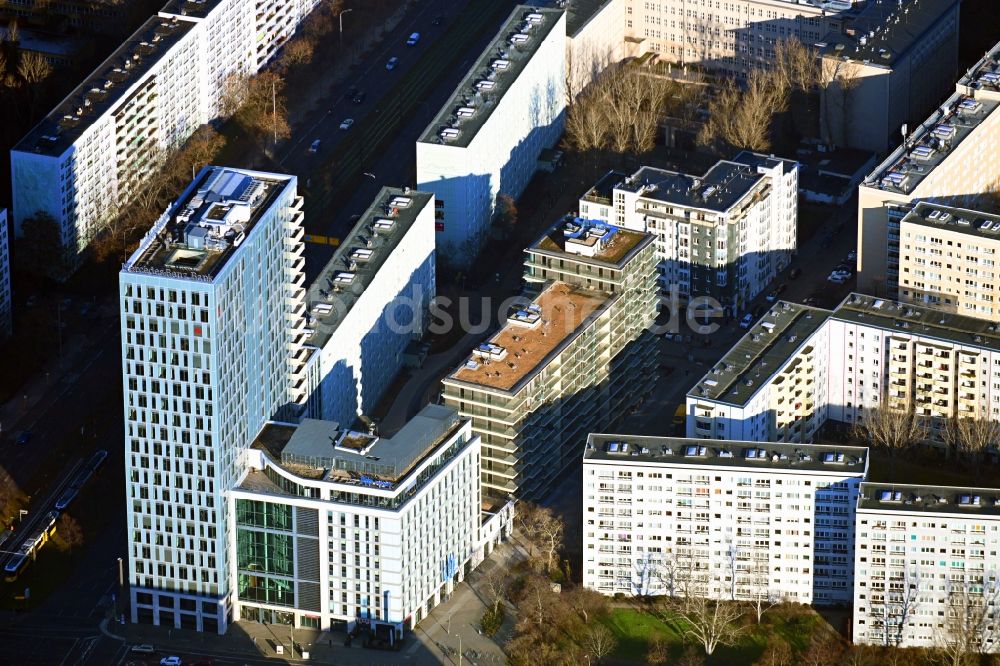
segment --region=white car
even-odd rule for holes
[[[847,258],[848,261],[855,261],[857,257],[857,252],[852,250],[848,253]]]
[[[391,57],[386,64],[385,69],[389,71],[394,70],[397,66],[399,62],[399,57]]]
[[[321,143],[321,139],[315,139],[311,144],[309,148],[309,153],[315,153],[319,150]]]
[[[180,657],[176,656],[169,656],[161,659],[160,662],[160,666],[182,666],[182,661]]]
[[[753,315],[750,313],[746,313],[742,318],[739,323],[740,328],[744,329],[748,329],[752,326],[754,319]]]
[[[354,120],[352,118],[348,118],[343,121],[339,126],[340,130],[349,130],[352,126],[354,124]]]
[[[155,652],[154,646],[150,644],[138,644],[131,646],[130,651],[137,654],[151,654]]]
[[[419,42],[421,35],[417,32],[413,32],[406,41],[406,46],[415,46]]]
[[[837,284],[843,284],[847,281],[847,277],[840,274],[834,273],[827,277],[827,281]]]

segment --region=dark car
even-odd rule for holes
[[[32,433],[28,431],[23,431],[16,439],[16,445],[25,445],[29,443],[32,438]]]
[[[789,275],[790,279],[797,279],[802,273],[802,269],[798,267],[790,269]]]
[[[352,98],[352,102],[357,105],[361,104],[365,101],[366,97],[366,93],[362,91],[355,94]]]

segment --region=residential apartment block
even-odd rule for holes
[[[997,287],[997,264],[1000,247],[1000,216],[970,210],[920,202],[900,220],[898,248],[899,258],[899,282],[898,299],[903,302],[920,304],[935,309],[1000,322],[1000,292]]]
[[[715,298],[729,315],[741,313],[791,261],[796,249],[798,166],[797,162],[742,151],[731,160],[719,161],[701,177],[645,166],[630,176],[610,171],[578,201],[580,216],[608,221],[619,226],[655,234],[662,292],[677,291],[682,304],[701,296]]]
[[[259,433],[247,455],[247,467],[229,498],[229,521],[235,525],[230,543],[235,618],[321,629],[351,629],[362,623],[391,646],[429,614],[511,529],[512,505],[508,503],[501,512],[481,522],[480,441],[467,419],[460,419],[453,409],[429,404],[389,440],[343,429],[334,422],[306,419],[296,426],[270,422]]]
[[[200,2],[172,0],[155,16],[149,19],[11,150],[15,230],[21,235],[25,221],[42,213],[56,220],[66,257],[60,272],[72,270],[93,235],[162,162],[164,155],[184,142],[197,127],[219,116],[226,87],[234,75],[254,73],[272,56],[315,2],[311,0],[277,0],[270,2],[243,0],[207,0]]]
[[[928,419],[933,437],[941,439],[938,429],[950,418],[965,417],[1000,419],[1000,331],[997,324],[984,320],[853,293],[832,312],[782,302],[773,307],[687,394],[687,433],[689,437],[807,443],[827,420],[851,424],[864,417],[864,410],[887,402],[892,406],[908,409]]]
[[[10,278],[10,250],[7,209],[0,209],[0,341],[10,336],[12,332],[12,294]]]
[[[350,426],[359,415],[370,413],[402,367],[402,357],[408,343],[421,336],[427,325],[429,305],[436,293],[433,194],[405,189],[382,188],[372,205],[364,213],[308,290],[309,318],[302,355],[307,358],[308,415]]]
[[[1000,45],[999,43],[958,81],[955,92],[923,123],[907,134],[906,138],[865,180],[859,188],[858,239],[858,288],[864,292],[895,297],[899,288],[899,224],[913,203],[927,201],[975,210],[984,194],[1000,186],[1000,158],[992,147],[1000,143],[1000,113],[994,113],[1000,104]]]
[[[916,126],[951,88],[958,61],[960,0],[923,0],[902,2],[884,0],[857,4],[859,9],[843,20],[841,29],[826,35],[817,45],[821,54],[822,98],[819,106],[821,135],[831,144],[871,151],[883,155],[896,145],[903,125]]]
[[[177,201],[153,226],[120,272],[121,321],[129,556],[128,573],[133,620],[224,633],[232,612],[231,557],[232,523],[227,506],[227,494],[244,473],[249,444],[268,419],[300,415],[307,397],[304,361],[295,351],[304,343],[305,310],[302,265],[302,215],[295,177],[228,168],[205,167]]]
[[[549,490],[559,473],[578,459],[580,443],[587,432],[614,424],[651,391],[656,360],[654,337],[646,330],[655,317],[657,294],[653,237],[602,223],[572,220],[562,222],[527,249],[525,281],[543,288],[531,302],[514,302],[500,331],[474,349],[469,359],[443,379],[443,401],[472,422],[473,430],[483,438],[482,469],[484,493],[501,497],[533,498]]]
[[[1000,545],[1000,490],[992,488],[921,486],[903,484],[862,483],[857,504],[854,567],[854,607],[852,631],[854,643],[929,648],[942,646],[953,637],[956,628],[967,621],[961,635],[970,635],[973,651],[987,653],[1000,652],[997,640],[1000,609],[1000,585],[996,555]]]
[[[698,596],[737,600],[782,600],[810,604],[845,603],[851,601],[854,540],[853,509],[869,463],[866,448],[743,442],[624,435],[590,434],[583,456],[583,585],[604,594]]]
[[[566,94],[573,99],[606,67],[632,55],[631,43],[627,44],[625,38],[625,15],[627,0],[576,0],[565,5],[566,17]]]
[[[468,73],[416,144],[417,187],[435,194],[437,243],[456,263],[471,262],[489,234],[498,197],[505,194],[517,199],[535,173],[540,152],[555,145],[563,133],[565,104],[566,19],[563,10],[516,7],[490,46],[478,57]]]

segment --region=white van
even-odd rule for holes
[[[420,33],[414,31],[409,37],[406,42],[406,46],[415,46],[419,42],[420,38]]]

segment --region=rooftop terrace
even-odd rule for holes
[[[843,30],[826,36],[820,47],[822,55],[864,62],[876,66],[890,67],[922,37],[944,13],[958,4],[958,0],[870,0],[860,5],[860,9],[849,13],[845,20]]]
[[[833,319],[861,323],[891,331],[938,339],[946,342],[1000,351],[1000,325],[985,320],[865,295],[852,292],[832,314]]]
[[[926,176],[949,157],[952,151],[963,141],[1000,106],[1000,43],[969,70],[957,84],[958,91],[954,93],[926,120],[909,135],[904,143],[896,148],[865,180],[865,186],[906,195],[912,194]]]
[[[830,311],[782,301],[775,304],[748,332],[688,393],[689,397],[698,398],[702,397],[736,405],[743,405],[780,370],[782,366],[831,315]]]
[[[571,216],[567,216],[545,233],[528,250],[558,256],[571,256],[575,260],[604,264],[621,268],[641,246],[654,242],[651,235],[618,227],[609,223]]]
[[[251,232],[258,221],[292,182],[292,177],[223,167],[206,167],[176,202],[152,227],[133,254],[122,267],[124,272],[160,274],[169,277],[211,279]]]
[[[155,64],[194,27],[195,23],[170,17],[153,17],[148,20],[64,99],[15,146],[15,151],[57,156],[66,151],[90,126],[93,122],[118,104],[131,87],[152,69]]]
[[[754,167],[730,161],[719,161],[702,176],[693,176],[651,167],[643,167],[614,188],[636,193],[641,197],[683,207],[725,213],[738,203],[765,179]]]
[[[520,4],[511,14],[493,42],[481,55],[421,137],[420,142],[467,147],[499,104],[504,95],[525,68],[541,44],[559,21],[564,12],[559,9],[536,9]]]
[[[913,224],[967,234],[974,237],[1000,241],[1000,215],[924,202],[920,202],[903,218],[902,223]]]
[[[730,467],[742,467],[750,469],[825,472],[842,475],[863,475],[867,467],[868,449],[864,447],[711,440],[688,438],[645,436],[594,433],[589,435],[583,457],[585,461],[627,462],[641,464],[688,465]]]
[[[601,314],[615,299],[600,292],[584,290],[562,282],[553,282],[529,305],[514,308],[508,317],[507,324],[487,342],[481,344],[474,349],[471,358],[449,375],[447,379],[505,391],[514,392],[528,378],[545,366],[548,358],[585,328],[588,318]]]
[[[264,450],[273,462],[286,471],[302,478],[387,490],[394,490],[402,485],[411,471],[456,433],[463,423],[454,409],[438,405],[427,405],[390,438],[382,438],[340,428],[336,422],[304,418],[298,426],[276,423],[267,423],[252,444],[253,448]]]
[[[1000,489],[994,488],[931,486],[877,483],[862,483],[858,500],[858,510],[908,511],[930,513],[942,513],[972,516],[1000,516]]]
[[[359,219],[351,231],[341,242],[340,246],[309,288],[307,298],[310,314],[309,329],[313,332],[308,343],[322,348],[344,320],[433,196],[429,193],[405,189],[383,187],[372,204]]]

